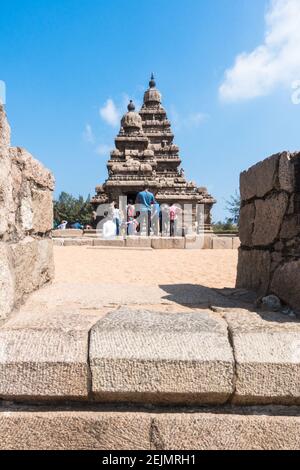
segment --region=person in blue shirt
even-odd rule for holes
[[[72,228],[75,229],[83,229],[83,225],[79,223],[81,222],[77,221],[73,224],[72,223]]]
[[[151,230],[151,219],[152,205],[156,203],[154,195],[150,192],[148,187],[145,186],[144,190],[138,193],[136,199],[136,204],[138,205],[138,209],[140,213],[140,225],[141,229],[140,233],[142,233],[142,230],[145,224],[146,226],[146,231],[148,236],[150,236]]]

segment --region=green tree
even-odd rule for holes
[[[226,209],[231,215],[232,222],[235,224],[239,224],[240,212],[240,207],[241,203],[240,196],[239,192],[236,190],[234,195],[231,196],[229,200],[226,201]]]
[[[72,195],[65,192],[61,192],[57,200],[54,200],[54,222],[57,226],[62,220],[66,220],[71,224],[78,221],[83,225],[90,224],[91,222],[93,209],[90,203],[90,195],[85,201],[82,195],[77,198]]]

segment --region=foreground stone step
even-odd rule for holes
[[[171,409],[155,412],[116,410],[99,410],[90,408],[84,411],[67,409],[59,411],[37,408],[2,407],[0,413],[0,450],[151,450],[255,450],[300,449],[300,408],[275,407],[267,408],[229,408],[189,410],[188,408],[180,410]]]
[[[92,375],[92,390],[95,401],[113,401],[149,403],[225,403],[233,392],[234,372],[233,354],[228,340],[227,325],[219,316],[210,312],[176,313],[163,313],[122,308],[109,314],[92,328],[90,339],[90,364]]]
[[[6,322],[0,329],[0,398],[8,400],[14,399],[31,401],[38,400],[68,400],[87,399],[90,388],[90,372],[88,364],[88,333],[92,325],[99,319],[100,315],[87,313],[83,315],[72,312],[51,312],[43,313],[39,311],[33,313],[22,310],[16,317]]]
[[[300,322],[278,313],[255,313],[247,311],[241,311],[237,314],[233,313],[226,313],[225,318],[228,323],[233,346],[236,364],[236,386],[233,399],[235,403],[244,404],[300,404]]]

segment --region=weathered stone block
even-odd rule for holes
[[[93,240],[93,246],[100,246],[117,247],[121,247],[125,246],[125,241],[123,238],[109,239],[104,239],[98,238]]]
[[[281,227],[280,236],[281,239],[290,239],[300,235],[300,226],[297,215],[293,215],[289,216],[286,216],[284,219]]]
[[[66,246],[93,246],[93,241],[92,239],[76,238],[64,238],[63,241],[63,245]]]
[[[273,313],[259,314],[248,312],[238,314],[226,312],[225,317],[228,323],[236,361],[236,386],[233,401],[240,404],[300,404],[300,324],[296,322],[282,322],[282,315]]]
[[[239,249],[239,255],[236,286],[239,288],[245,288],[252,289],[264,295],[268,290],[270,279],[271,256],[268,251],[252,250],[245,250],[242,248]]]
[[[133,247],[141,248],[139,247],[147,248],[151,248],[151,239],[152,238],[148,237],[130,236],[126,238],[125,243],[126,247]]]
[[[232,249],[232,237],[225,237],[219,236],[212,239],[212,248],[215,249]]]
[[[10,127],[6,117],[6,114],[4,108],[2,104],[0,104],[0,150],[2,146],[3,147],[9,147],[10,145]]]
[[[212,239],[216,236],[212,233],[202,233],[204,234],[194,235],[189,235],[185,236],[185,248],[188,249],[212,249]]]
[[[184,237],[160,237],[154,238],[154,236],[151,240],[151,247],[154,249],[184,249],[185,247],[185,241]]]
[[[177,449],[188,450],[276,450],[298,449],[300,444],[299,432],[300,428],[300,415],[292,416],[291,414],[285,415],[283,410],[253,409],[246,410],[237,408],[236,414],[223,411],[207,410],[207,412],[184,413],[163,413],[154,417],[151,428],[152,432],[151,437],[152,449],[161,450],[173,450]],[[281,411],[283,416],[275,414]]]
[[[300,260],[295,261],[289,261],[284,264],[277,269],[274,273],[270,289],[272,293],[276,294],[282,300],[295,309],[300,311]]]
[[[291,154],[288,152],[284,152],[280,155],[279,162],[279,183],[280,189],[288,192],[291,193],[293,192],[295,187],[294,174],[294,167],[291,161]]]
[[[45,233],[52,230],[53,226],[53,211],[52,192],[49,190],[42,190],[33,188],[32,191],[32,201],[33,223],[33,231],[36,233]]]
[[[61,230],[55,229],[57,230],[53,230],[52,234],[53,238],[65,238],[82,237],[83,235],[83,230],[79,229],[69,229]]]
[[[92,409],[85,411],[39,411],[31,410],[27,411],[6,407],[0,413],[0,450],[153,450],[281,450],[298,450],[300,443],[299,434],[300,426],[299,408],[294,409],[294,414],[285,408],[278,407],[247,409],[236,408],[236,413],[228,413],[228,410],[221,410],[217,413],[212,409],[190,412],[166,411],[158,413],[96,411]]]
[[[13,205],[12,194],[11,169],[11,164],[8,153],[6,148],[0,146],[0,236],[2,236],[8,231],[10,223],[12,223],[13,219],[11,213]]]
[[[149,437],[150,431],[151,416],[147,413],[119,412],[102,412],[90,410],[86,411],[13,411],[8,408],[0,411],[0,450],[7,450],[134,450],[150,450],[150,441]]]
[[[9,314],[13,307],[14,303],[14,295],[15,291],[14,278],[8,247],[6,243],[0,243],[0,319],[5,318],[7,314]]]
[[[255,216],[255,203],[250,203],[243,206],[240,211],[239,234],[242,245],[249,247],[253,246],[252,245],[252,238],[254,226]]]
[[[42,163],[35,159],[26,149],[18,147],[11,147],[9,150],[11,159],[13,165],[17,165],[20,169],[22,173],[22,177],[33,185],[46,189],[53,191],[55,182],[54,178],[51,172],[46,168],[42,164]]]
[[[0,329],[0,398],[34,401],[36,399],[46,400],[65,399],[87,399],[89,388],[88,344],[88,334],[89,330],[96,320],[95,315],[70,312],[66,311],[55,317],[55,312],[31,311],[21,310],[19,314],[8,321]]]
[[[48,238],[38,239],[29,238],[28,234],[43,235],[52,229],[52,199],[51,195],[54,185],[53,175],[28,153],[23,149],[10,147],[10,130],[3,108],[0,104],[0,236],[1,240],[0,279],[0,315],[5,315],[22,301],[23,297],[42,285],[53,277],[53,264],[52,243]],[[1,243],[6,243],[6,247]]]
[[[252,241],[253,246],[267,246],[273,243],[279,236],[280,229],[283,218],[288,206],[288,196],[284,193],[278,193],[264,200],[256,200],[255,205],[256,211]]]
[[[256,197],[261,198],[271,191],[276,187],[278,176],[278,170],[280,154],[278,154],[268,158],[263,161],[256,164],[246,171],[242,172],[240,176],[240,186],[241,198],[243,201],[247,201],[251,199]]]
[[[92,389],[95,401],[116,401],[174,403],[224,403],[233,391],[233,360],[232,351],[228,340],[226,323],[216,315],[207,312],[175,314],[130,310],[124,308],[108,315],[94,326],[91,332],[90,347],[90,364],[93,378]]]
[[[237,236],[238,237],[233,237],[232,242],[233,240],[233,249],[237,249],[241,246],[241,242],[239,237]]]
[[[24,296],[39,288],[47,282],[53,279],[54,275],[53,247],[51,239],[35,239],[28,237],[18,243],[9,245],[10,254],[12,262],[12,267],[15,280],[15,301],[17,304],[21,302]]]

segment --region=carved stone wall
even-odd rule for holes
[[[239,253],[237,287],[251,288],[262,294],[272,293],[278,296],[286,303],[296,309],[300,309],[300,153],[292,153],[285,152],[275,155],[257,164],[241,174],[240,180],[241,200],[240,231],[241,247]]]
[[[54,272],[51,233],[53,222],[53,215],[52,194],[54,187],[54,179],[51,173],[29,154],[25,149],[10,147],[10,128],[3,108],[0,104],[0,318],[5,317],[12,309],[20,304],[25,296],[52,279]]]

